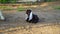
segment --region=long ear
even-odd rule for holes
[[[26,11],[26,14],[30,13],[28,12],[30,11]]]

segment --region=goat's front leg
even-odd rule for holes
[[[2,13],[2,11],[0,11],[0,20],[5,20],[5,18]]]

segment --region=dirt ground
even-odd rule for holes
[[[32,10],[34,14],[37,14],[41,21],[35,24],[34,23],[29,23],[25,21],[25,11],[18,12],[17,10],[12,10],[10,11],[8,10],[8,11],[3,11],[5,17],[6,17],[6,21],[0,21],[0,34],[60,34],[60,10],[56,10],[52,8],[52,6],[60,6],[60,4],[58,4],[57,1],[56,4],[54,3],[51,4],[51,3],[43,3],[43,4],[37,6],[36,8],[29,8],[29,9],[32,9]],[[57,4],[57,5],[56,5]]]

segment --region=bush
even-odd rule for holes
[[[9,3],[16,3],[17,0],[0,0],[0,3],[4,4]]]
[[[8,3],[9,0],[0,0],[0,3]]]
[[[16,3],[17,0],[10,0],[10,3]]]

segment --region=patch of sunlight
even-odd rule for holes
[[[27,26],[27,27],[23,27],[21,28],[21,27],[11,28],[7,32],[5,32],[5,34],[59,34],[60,33],[60,27],[59,27],[60,25],[50,25],[50,26],[47,25],[47,26],[44,26],[44,27],[33,26],[33,27],[31,26],[31,27],[29,27]],[[14,31],[13,30],[14,30]],[[13,32],[12,31],[13,31]]]
[[[42,7],[48,6],[48,3],[42,3],[44,4],[40,5]]]
[[[45,8],[42,10],[53,10],[53,8],[51,7],[47,7],[49,8]]]
[[[31,7],[35,8],[39,6],[35,5],[31,5],[33,6],[23,6],[26,8]]]
[[[35,7],[33,8],[39,7],[37,5],[33,5],[30,7]]]

